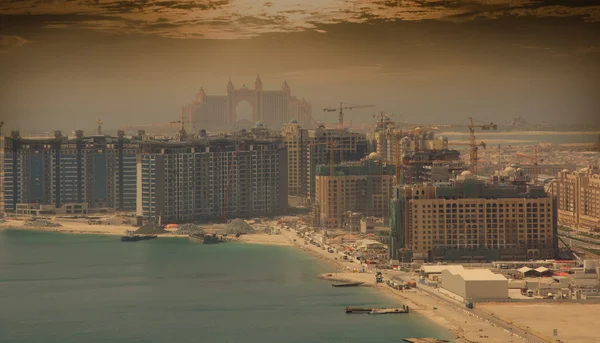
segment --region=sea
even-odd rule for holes
[[[117,236],[80,235],[0,229],[0,342],[54,343],[83,342],[241,342],[246,343],[285,342],[400,342],[407,337],[435,337],[452,341],[454,337],[450,332],[416,313],[391,315],[344,314],[345,306],[368,306],[377,307],[402,305],[370,288],[332,288],[330,283],[315,277],[320,273],[332,271],[325,263],[294,248],[289,247],[234,243],[211,245],[194,244],[183,238],[165,238],[136,242],[120,242]]]
[[[599,132],[546,132],[542,131],[534,132],[482,132],[480,131],[476,133],[477,139],[491,145],[498,144],[502,146],[512,146],[535,145],[543,143],[560,144],[582,144],[597,143],[600,138]],[[468,133],[460,132],[438,132],[435,136],[447,136],[450,141],[468,141],[470,137]]]

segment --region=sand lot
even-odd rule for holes
[[[522,327],[528,327],[533,331],[550,338],[557,339],[571,343],[579,343],[600,342],[600,331],[597,327],[598,321],[600,314],[600,304],[580,304],[514,303],[492,303],[486,304],[482,303],[477,306],[507,321],[512,321]],[[553,329],[558,329],[558,337],[553,337]]]

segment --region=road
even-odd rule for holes
[[[529,333],[526,331],[512,324],[476,308],[472,309],[467,309],[463,303],[449,298],[440,294],[435,289],[425,285],[419,284],[417,289],[428,294],[449,305],[454,307],[458,310],[466,313],[470,313],[482,320],[505,330],[523,338],[532,343],[547,343],[553,341],[546,340]],[[400,275],[390,272],[383,272],[384,276],[399,282],[415,279],[412,275]]]

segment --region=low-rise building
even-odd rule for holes
[[[441,287],[446,290],[460,297],[465,301],[500,301],[508,299],[508,280],[502,275],[493,273],[487,269],[450,270],[446,269],[441,272]]]

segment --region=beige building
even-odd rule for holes
[[[372,153],[370,157],[361,162],[351,163],[335,166],[335,176],[329,176],[330,169],[327,165],[318,166],[315,179],[316,187],[316,195],[314,217],[314,225],[329,228],[341,228],[347,211],[358,212],[366,216],[381,217],[386,218],[389,213],[389,202],[394,182],[395,166],[387,165],[376,159],[379,155]]]
[[[446,269],[441,271],[441,287],[446,290],[456,295],[465,301],[499,301],[508,299],[508,280],[502,275],[493,273],[487,269],[474,269],[452,270]]]
[[[568,225],[589,230],[600,230],[600,167],[590,167],[571,172],[564,170],[559,173],[557,179],[552,182],[549,187],[550,192],[557,198],[558,212],[558,220],[559,224]]]
[[[307,158],[306,158],[309,141],[308,130],[299,125],[296,120],[292,120],[282,128],[281,133],[284,143],[287,148],[288,156],[288,194],[294,196],[306,195],[307,167]]]
[[[490,261],[510,258],[519,259],[542,258],[553,258],[556,244],[556,219],[552,197],[548,195],[539,187],[533,187],[525,191],[515,186],[488,184],[468,177],[470,172],[463,172],[467,179],[453,183],[402,187],[392,200],[391,221],[393,244],[391,250],[392,258],[399,248],[412,251],[413,259],[467,261]]]

